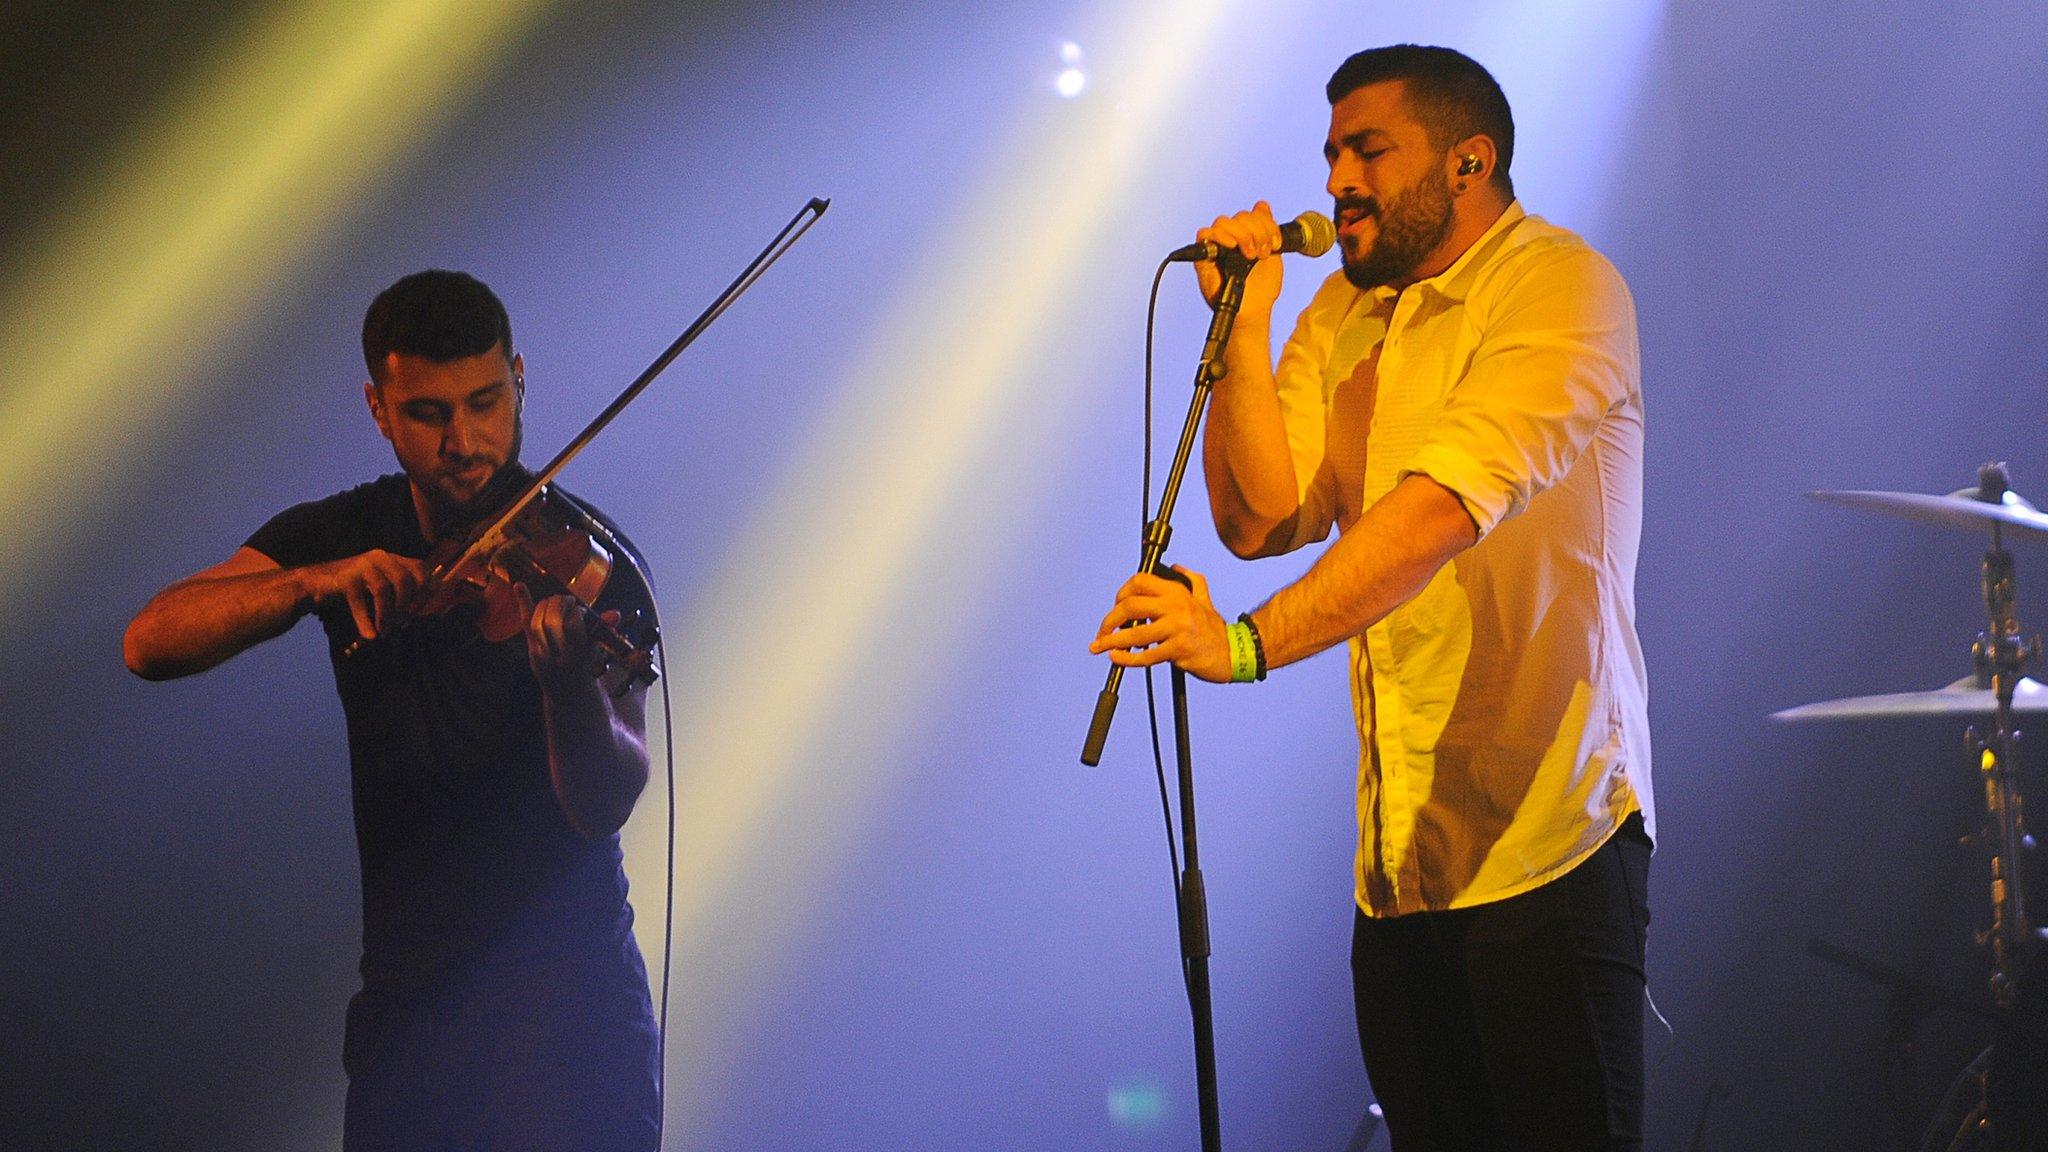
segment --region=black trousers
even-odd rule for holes
[[[638,948],[630,939],[540,961],[488,965],[430,991],[402,993],[366,987],[349,1004],[343,1060],[349,1078],[344,1117],[343,1152],[656,1152],[660,1137],[658,1036]]]
[[[1384,918],[1356,914],[1352,958],[1357,1021],[1366,1068],[1396,1152],[1638,1152],[1642,1146],[1642,1017],[1648,864],[1652,845],[1634,814],[1596,853],[1564,876],[1530,892],[1478,907]]]

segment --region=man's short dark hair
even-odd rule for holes
[[[1346,59],[1329,80],[1326,91],[1333,106],[1355,90],[1376,83],[1397,80],[1405,82],[1405,91],[1416,117],[1429,133],[1432,146],[1447,149],[1460,140],[1482,134],[1492,138],[1499,156],[1492,179],[1507,195],[1513,195],[1509,173],[1515,132],[1508,102],[1497,82],[1483,66],[1458,51],[1443,47],[1403,44],[1365,50]]]
[[[514,354],[509,317],[501,301],[486,284],[463,272],[433,269],[405,276],[379,294],[366,313],[362,335],[363,355],[372,380],[380,382],[389,353],[417,356],[439,363],[480,355],[500,345],[509,364]]]

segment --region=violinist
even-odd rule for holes
[[[277,514],[226,561],[165,588],[136,615],[123,640],[127,666],[149,680],[197,674],[313,615],[322,621],[346,718],[363,893],[362,987],[348,1006],[343,1062],[348,1078],[343,1149],[652,1150],[659,1146],[658,1043],[643,959],[634,940],[618,833],[647,781],[643,683],[600,681],[605,656],[592,637],[615,612],[652,611],[652,596],[630,544],[602,514],[578,504],[625,549],[596,603],[514,588],[524,630],[498,643],[478,630],[478,605],[415,617],[436,549],[461,540],[532,478],[519,464],[525,377],[504,306],[485,284],[461,272],[425,271],[398,280],[372,303],[363,326],[367,409],[403,470]]]

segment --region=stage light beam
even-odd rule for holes
[[[1149,0],[1120,12],[1094,57],[1118,66],[1095,77],[1115,98],[1077,106],[1030,103],[947,226],[928,230],[943,240],[893,277],[901,293],[846,378],[822,390],[832,407],[705,590],[670,634],[690,637],[694,650],[717,654],[719,675],[678,696],[680,852],[674,967],[697,991],[672,1001],[669,1130],[686,1142],[715,1092],[731,1031],[770,985],[765,977],[849,844],[893,783],[891,745],[929,697],[940,663],[924,654],[957,650],[972,588],[999,544],[1011,506],[1031,492],[983,490],[983,467],[1031,458],[1075,384],[1041,362],[1071,326],[1090,320],[1107,235],[1136,212],[1140,179],[1174,138],[1172,119],[1210,56],[1228,0]],[[628,833],[629,863],[661,859],[658,804],[644,802]],[[987,259],[984,223],[1006,220],[1006,259]],[[662,955],[657,918],[640,918],[643,951]],[[633,871],[635,892],[659,891],[660,874]]]
[[[334,230],[431,132],[548,7],[548,0],[501,0],[482,6],[455,0],[294,0],[260,12],[236,30],[109,164],[68,200],[74,207],[37,230],[45,238],[0,285],[0,359],[10,375],[0,399],[0,490],[43,495],[15,504],[9,535],[42,545],[0,549],[0,588],[31,589],[122,486],[133,484],[168,426],[196,412],[217,382],[205,370],[262,308],[265,298],[291,283]],[[24,620],[32,605],[17,594],[0,618],[0,634]]]

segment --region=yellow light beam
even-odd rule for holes
[[[929,696],[934,650],[950,652],[975,573],[996,549],[1012,510],[1031,493],[989,493],[973,484],[978,463],[1026,458],[1067,398],[1073,373],[1048,372],[1042,355],[1085,310],[1098,243],[1133,212],[1137,178],[1176,137],[1168,128],[1189,83],[1201,75],[1227,0],[1154,0],[1132,5],[1117,26],[1092,41],[1091,59],[1130,62],[1090,92],[1092,102],[1060,103],[1047,93],[999,147],[997,161],[940,236],[960,237],[902,272],[906,290],[849,376],[834,387],[838,402],[671,637],[688,639],[691,667],[716,667],[715,677],[676,677],[680,815],[675,973],[668,1069],[671,1146],[688,1147],[716,1089],[721,1050],[771,984],[766,972],[890,780],[890,740]],[[660,890],[660,797],[650,795],[627,832],[633,884],[644,912]],[[663,957],[657,917],[640,917],[642,947],[653,964]],[[985,240],[988,220],[1003,220],[1003,257],[991,261]]]
[[[97,176],[0,287],[0,362],[8,365],[7,391],[0,394],[0,490],[62,495],[17,502],[8,536],[42,545],[0,549],[0,588],[26,588],[120,487],[138,481],[136,465],[152,434],[218,383],[204,370],[266,296],[278,290],[400,161],[415,150],[547,6],[547,0],[290,0],[242,25]]]

